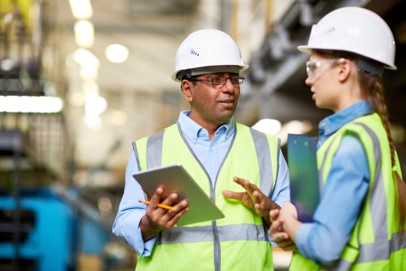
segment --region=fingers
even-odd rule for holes
[[[189,209],[189,207],[187,203],[182,201],[180,204],[182,205],[180,207],[178,203],[173,209],[168,212],[169,213],[167,214],[172,216],[172,218],[168,220],[169,226],[170,224],[169,228],[174,226],[177,222]],[[182,203],[184,204],[181,204]]]
[[[290,251],[295,249],[296,247],[294,243],[290,240],[284,240],[286,241],[282,241],[278,243],[277,243],[280,248],[286,251]]]
[[[158,187],[154,194],[150,197],[150,203],[147,207],[146,214],[149,223],[151,227],[157,230],[161,230],[168,229],[174,226],[177,222],[189,209],[188,203],[186,199],[179,201],[178,193],[172,193],[165,197],[164,194],[164,190],[162,187]],[[159,207],[158,203],[161,204],[170,206],[173,208],[170,210]]]
[[[294,243],[286,232],[280,232],[282,233],[275,234],[272,239],[275,242],[279,245],[277,246],[281,248],[284,250],[292,250],[296,247]]]
[[[233,179],[233,181],[243,187],[246,191],[247,192],[243,192],[243,194],[248,195],[251,200],[253,204],[258,203],[264,198],[262,197],[266,197],[260,190],[258,187],[247,180],[234,176]]]
[[[251,183],[247,180],[234,176],[233,179],[233,181],[243,187],[250,195],[252,194],[254,190],[258,190],[257,186]]]
[[[182,200],[182,201],[174,205],[173,204],[173,209],[169,210],[156,206],[156,208],[150,204],[147,208],[146,216],[147,216],[152,226],[161,230],[172,228],[177,222],[189,209],[188,203],[186,200]]]
[[[223,196],[227,197],[227,198],[243,201],[246,193],[244,192],[235,192],[227,190],[223,190],[222,192]]]
[[[182,201],[178,203],[173,206],[173,209],[169,210],[161,208],[159,220],[158,224],[159,223],[164,229],[168,229],[173,227],[177,222],[189,209],[188,204],[186,200],[182,200]]]
[[[273,236],[276,234],[280,234],[278,233],[283,232],[283,221],[279,220],[277,220],[273,222],[272,223],[269,229],[269,233],[272,237]]]
[[[270,227],[268,232],[271,237],[272,237],[272,241],[276,242],[280,248],[287,251],[292,250],[296,247],[294,243],[288,234],[288,233],[283,230],[284,222],[285,221],[280,217],[281,211],[278,209],[274,209],[269,212],[271,221],[272,223]]]
[[[272,235],[272,240],[277,243],[278,243],[278,246],[280,243],[287,242],[285,241],[290,240],[289,237],[286,232],[277,232]]]
[[[272,222],[278,219],[280,213],[279,209],[272,209],[270,212],[270,218],[271,222]]]
[[[154,209],[158,208],[158,205],[160,201],[161,197],[163,193],[163,189],[162,187],[158,187],[154,193],[151,197],[150,199],[150,203],[148,207],[147,206],[147,210],[150,209]]]
[[[163,230],[169,229],[173,227],[177,222],[189,209],[188,202],[185,200],[183,200],[176,204],[175,204],[171,210],[159,208],[156,202],[149,204],[147,208],[145,216],[141,219],[140,226],[143,237],[144,240],[148,240]],[[173,200],[169,200],[167,203],[171,202]],[[173,197],[177,199],[177,196]],[[152,201],[152,196],[150,201]]]
[[[272,235],[272,242],[273,240],[276,244],[277,242],[278,247],[286,251],[292,250],[296,247],[292,240],[290,239],[289,235],[285,232],[280,232]]]
[[[242,203],[250,208],[255,209],[255,212],[262,217],[266,218],[269,221],[268,217],[270,208],[272,206],[271,201],[266,195],[262,193],[258,187],[247,180],[234,176],[233,179],[234,182],[244,188],[245,192],[236,192],[228,190],[225,190],[221,193],[227,198],[241,201]]]

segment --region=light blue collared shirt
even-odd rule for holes
[[[350,237],[368,190],[370,177],[366,154],[361,143],[357,137],[350,135],[346,135],[343,139],[332,161],[331,167],[323,193],[321,201],[315,213],[313,223],[306,223],[299,227],[296,233],[296,244],[302,255],[319,263],[329,264],[338,259]],[[355,119],[373,112],[371,105],[366,101],[361,101],[322,120],[319,125],[319,138],[318,147],[322,144],[340,128]]]
[[[127,242],[127,244],[136,250],[138,254],[144,257],[150,256],[154,245],[156,241],[156,237],[144,242],[142,236],[139,226],[141,218],[145,215],[145,204],[138,203],[137,199],[144,199],[144,194],[140,186],[134,179],[132,175],[138,171],[134,154],[132,154],[127,165],[126,172],[124,193],[120,203],[119,209],[113,227],[113,233]],[[235,130],[235,121],[233,119],[221,126],[216,130],[214,138],[210,141],[208,131],[189,118],[190,111],[184,111],[180,113],[178,121],[182,132],[187,142],[196,156],[209,174],[213,186],[216,179],[217,173],[221,164],[224,159],[232,141]],[[280,206],[290,199],[289,181],[288,170],[286,162],[281,151],[279,152],[279,164],[277,179],[273,192],[270,199]]]

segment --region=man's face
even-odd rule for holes
[[[236,109],[240,93],[240,84],[244,80],[235,73],[216,73],[214,74],[206,74],[197,76],[190,79],[189,86],[190,96],[187,98],[191,107],[191,118],[205,128],[206,125],[218,127],[228,121],[233,115]]]

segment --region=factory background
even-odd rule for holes
[[[279,136],[285,145],[288,132],[316,135],[318,122],[330,113],[316,108],[304,80],[306,56],[297,51],[296,46],[306,43],[312,25],[332,9],[345,6],[361,6],[374,11],[383,17],[392,29],[397,43],[396,72],[385,72],[384,79],[392,131],[404,172],[406,164],[406,19],[406,1],[396,0],[331,1],[323,0],[114,0],[0,0],[0,271],[19,270],[39,271],[114,270],[134,270],[136,257],[126,244],[112,235],[111,228],[123,190],[126,163],[132,151],[131,142],[159,130],[176,121],[180,111],[187,108],[179,89],[179,85],[171,79],[177,47],[190,32],[202,28],[217,28],[229,33],[240,46],[244,59],[251,67],[242,75],[247,78],[241,88],[241,96],[235,119],[245,124]],[[276,249],[274,259],[277,270],[285,270],[290,255]]]

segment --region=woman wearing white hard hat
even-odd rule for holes
[[[307,78],[305,82],[310,88],[314,100],[317,107],[331,110],[335,113],[320,122],[317,159],[322,197],[314,215],[312,223],[303,223],[298,220],[295,206],[290,203],[285,204],[281,210],[271,211],[272,225],[270,231],[274,241],[286,249],[295,248],[290,270],[406,270],[406,189],[392,137],[385,103],[381,78],[384,69],[394,70],[395,44],[392,32],[382,18],[367,9],[355,7],[346,7],[332,11],[314,25],[307,45],[297,47],[301,51],[311,55],[306,64]]]

